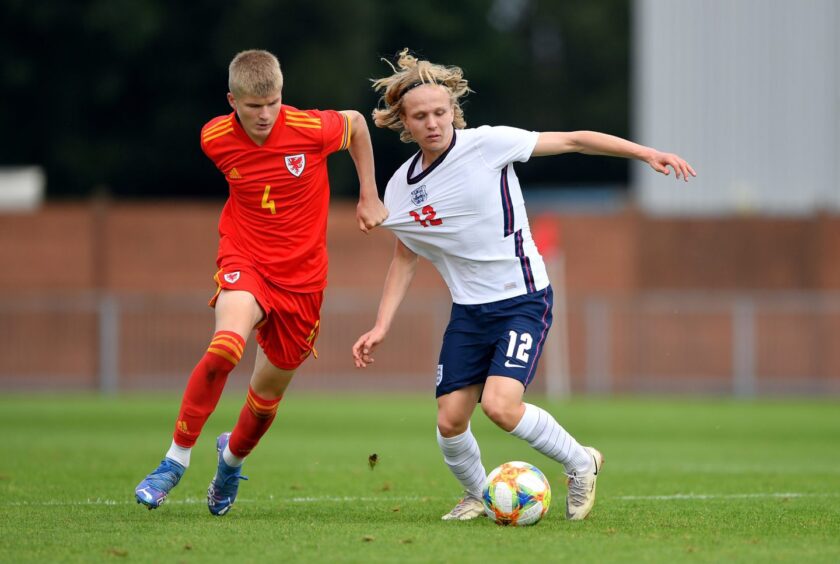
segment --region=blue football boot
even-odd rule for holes
[[[217,472],[208,489],[208,505],[210,513],[217,516],[225,515],[230,509],[236,498],[240,481],[249,479],[241,474],[241,466],[235,467],[230,466],[224,461],[223,452],[230,439],[230,432],[221,434],[217,439],[216,444],[218,456],[218,463]]]
[[[141,503],[147,506],[149,510],[156,509],[165,501],[168,494],[179,482],[185,471],[185,467],[171,459],[165,458],[156,469],[152,472],[143,480],[138,485],[135,489],[135,495],[137,503]]]

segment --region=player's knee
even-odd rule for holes
[[[225,376],[231,371],[233,363],[214,354],[206,355],[205,367],[207,378],[212,379]]]
[[[205,353],[197,367],[208,379],[223,378],[227,376],[240,361],[245,344],[245,340],[236,333],[229,331],[218,331],[214,335]]]
[[[491,396],[482,397],[481,405],[482,409],[489,419],[494,422],[497,426],[509,431],[515,427],[518,420],[518,414],[517,410],[518,406],[513,403],[502,398]]]
[[[439,413],[438,416],[437,426],[440,433],[443,437],[450,438],[462,434],[468,429],[469,419],[450,415],[450,414]]]

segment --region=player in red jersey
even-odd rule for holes
[[[319,329],[319,314],[327,272],[326,228],[329,197],[327,158],[333,152],[348,149],[356,167],[361,189],[356,218],[363,233],[380,224],[388,216],[375,186],[372,146],[365,118],[357,111],[301,110],[281,103],[283,77],[276,57],[267,51],[251,50],[238,53],[230,64],[228,101],[234,112],[209,121],[201,130],[201,148],[228,180],[229,196],[220,218],[216,281],[218,288],[210,303],[215,309],[215,332],[208,349],[190,376],[180,407],[172,443],[161,464],[135,488],[136,500],[151,509],[158,508],[189,466],[191,449],[220,398],[227,376],[240,360],[248,334],[256,327],[259,346],[246,400],[233,432],[217,437],[218,469],[208,491],[209,512],[220,516],[228,512],[237,494],[242,462],[273,422],[279,403],[297,368],[314,349]]]

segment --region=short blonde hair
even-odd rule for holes
[[[283,84],[283,77],[278,60],[272,53],[262,50],[247,50],[238,53],[231,62],[229,68],[229,91],[236,97],[248,95],[259,97],[269,97],[281,92]]]
[[[401,141],[408,143],[414,141],[409,131],[404,128],[401,118],[404,114],[403,107],[403,97],[408,91],[421,84],[437,84],[447,88],[454,111],[453,126],[458,129],[466,128],[464,113],[460,105],[460,98],[470,92],[467,80],[463,78],[463,71],[460,67],[434,64],[426,60],[419,60],[409,53],[409,49],[405,48],[399,54],[396,67],[386,60],[394,72],[391,76],[374,80],[373,85],[374,91],[382,93],[378,106],[372,113],[375,126],[399,132]]]

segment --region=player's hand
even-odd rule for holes
[[[352,351],[354,361],[356,368],[365,368],[370,364],[374,363],[374,359],[371,355],[373,350],[385,337],[384,333],[375,328],[360,337],[353,346]]]
[[[655,151],[651,157],[647,161],[650,166],[655,170],[667,176],[670,172],[669,166],[674,170],[676,179],[682,179],[687,182],[690,176],[696,177],[697,175],[693,168],[683,159],[675,154]]]
[[[358,225],[360,230],[365,233],[384,222],[387,218],[389,214],[387,209],[379,198],[360,200],[357,205],[356,214]]]

